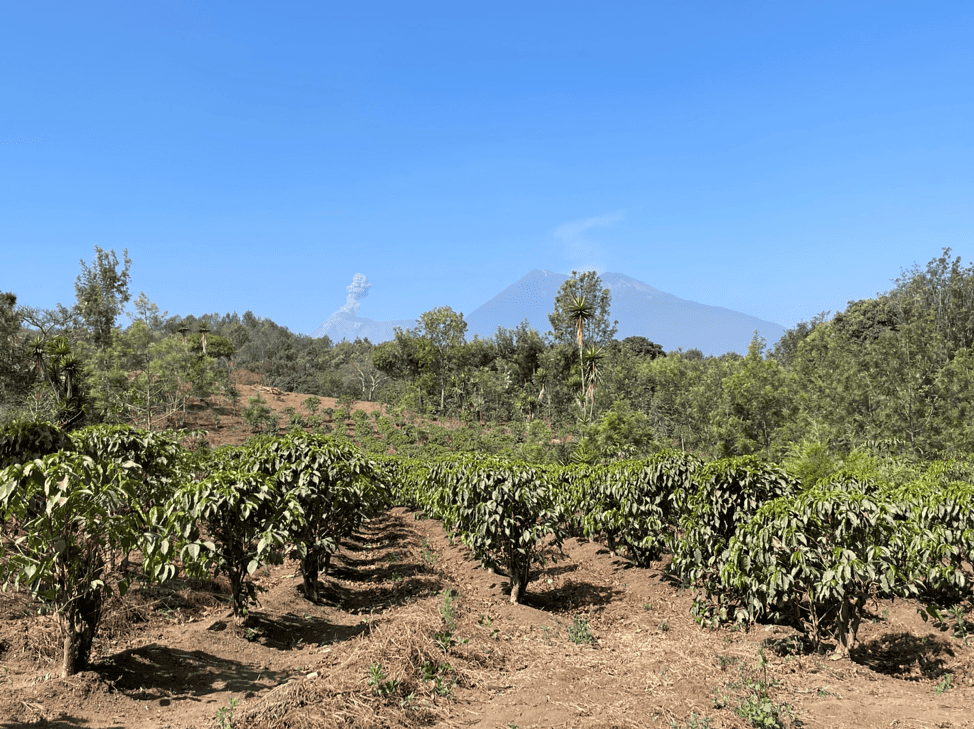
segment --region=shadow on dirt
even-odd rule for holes
[[[357,583],[371,582],[396,581],[412,578],[421,575],[431,574],[429,568],[422,564],[415,562],[410,563],[404,562],[389,563],[385,561],[363,562],[356,565],[357,560],[349,560],[343,557],[340,563],[334,563],[329,571],[328,576],[340,580]],[[376,565],[375,568],[369,569],[364,568],[371,565]]]
[[[416,598],[440,592],[445,588],[442,579],[435,575],[427,574],[423,576],[412,576],[407,579],[376,586],[370,590],[350,589],[331,580],[319,587],[319,594],[324,602],[332,604],[348,612],[357,613],[380,611],[404,604]]]
[[[333,643],[347,640],[367,630],[367,625],[346,626],[334,625],[325,620],[308,615],[303,617],[291,612],[274,619],[261,612],[251,612],[244,621],[242,638],[278,650],[292,650],[305,645],[313,645]]]
[[[130,698],[140,701],[200,701],[199,696],[220,692],[243,693],[257,691],[278,685],[290,677],[287,673],[268,670],[257,670],[243,663],[222,659],[202,651],[185,651],[154,644],[119,652],[96,667],[101,674],[113,682],[114,688]]]
[[[84,719],[61,715],[58,719],[52,720],[45,719],[21,721],[0,721],[0,729],[37,729],[42,726],[45,729],[83,729],[91,726],[91,722]],[[127,725],[123,724],[113,724],[102,727],[105,729],[126,729]]]
[[[584,607],[593,607],[607,604],[617,597],[623,594],[623,591],[596,584],[568,580],[563,586],[554,589],[540,590],[536,592],[529,591],[525,596],[524,603],[529,606],[551,612],[571,612]]]
[[[919,637],[908,633],[903,632],[884,635],[854,648],[851,652],[852,660],[877,672],[898,678],[914,681],[940,678],[945,671],[946,659],[955,655],[953,648],[947,640],[937,637]]]

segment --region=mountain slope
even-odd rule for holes
[[[618,339],[639,334],[657,343],[667,350],[698,348],[706,355],[717,355],[732,351],[744,354],[756,330],[772,345],[785,333],[781,325],[724,308],[702,304],[677,297],[623,274],[605,273],[600,276],[612,295],[611,318],[618,321]],[[513,328],[526,319],[532,327],[543,333],[551,329],[547,317],[553,307],[553,302],[561,285],[570,276],[545,270],[533,270],[464,318],[469,324],[468,335],[491,336],[498,327]]]

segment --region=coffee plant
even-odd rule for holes
[[[24,463],[63,450],[70,450],[72,447],[69,435],[55,424],[51,422],[22,419],[5,423],[0,429],[0,469],[15,463]]]
[[[549,546],[560,547],[564,536],[561,527],[564,517],[554,500],[550,487],[536,470],[522,463],[485,458],[469,458],[453,471],[456,503],[450,510],[454,525],[462,540],[470,546],[476,557],[486,563],[506,566],[510,582],[512,603],[522,602],[533,564],[545,564],[544,553]]]
[[[70,433],[71,448],[96,460],[112,460],[120,464],[132,462],[139,466],[141,477],[139,496],[147,505],[160,505],[164,503],[182,480],[187,476],[190,462],[188,450],[180,444],[179,438],[188,435],[184,432],[169,431],[153,432],[124,425],[99,425],[86,427]]]
[[[391,502],[383,473],[375,463],[363,457],[356,448],[345,442],[340,443],[326,436],[299,433],[287,437],[258,441],[250,449],[251,469],[274,479],[278,492],[287,494],[296,507],[281,525],[289,544],[287,553],[299,561],[305,595],[313,601],[319,600],[318,579],[323,570],[327,573],[331,556],[339,546],[363,521],[389,506]]]
[[[726,549],[737,528],[744,523],[766,502],[795,491],[796,486],[783,470],[766,464],[752,455],[710,462],[697,471],[694,479],[696,486],[689,495],[673,497],[672,502],[685,504],[679,517],[670,570],[686,585],[702,589],[694,602],[693,612],[699,622],[708,622],[726,619],[727,613],[723,604],[726,593],[720,582],[720,570],[726,558]]]
[[[0,472],[0,521],[3,525],[3,554],[0,570],[4,583],[26,591],[56,614],[63,638],[61,676],[72,675],[88,666],[93,641],[101,618],[105,597],[116,592],[124,595],[132,578],[127,570],[112,568],[126,563],[129,552],[138,548],[144,555],[143,567],[150,579],[163,579],[173,572],[163,564],[167,553],[165,534],[148,525],[159,523],[158,512],[147,509],[139,497],[139,486],[144,475],[134,462],[98,461],[79,453],[59,452],[22,464],[13,464]]]
[[[764,505],[737,533],[731,542],[721,576],[723,584],[739,601],[735,613],[739,621],[765,619],[793,624],[803,630],[817,646],[835,638],[837,655],[849,656],[868,600],[874,594],[917,598],[925,582],[940,583],[957,579],[957,569],[944,554],[945,539],[909,516],[910,505],[890,498],[870,484],[852,480],[815,487],[793,497],[783,497]]]
[[[213,577],[225,572],[230,584],[232,609],[235,616],[245,615],[248,605],[256,602],[257,588],[249,578],[263,564],[281,562],[287,531],[285,525],[301,513],[294,497],[279,490],[273,479],[249,470],[222,470],[211,474],[201,481],[188,483],[175,492],[168,512],[170,527],[180,535],[180,553],[189,574],[203,578],[213,569]]]

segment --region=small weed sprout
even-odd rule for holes
[[[664,633],[669,631],[669,626],[668,622],[664,621],[663,621],[659,623],[658,627],[659,631]]]
[[[579,644],[586,644],[590,645],[594,644],[595,639],[592,633],[587,619],[580,616],[575,616],[572,624],[567,630],[569,639],[574,643]]]
[[[398,689],[399,681],[388,679],[381,664],[377,663],[371,663],[369,670],[369,675],[367,683],[379,697],[388,697]]]
[[[694,712],[692,712],[685,725],[686,729],[709,729],[711,725],[710,719],[705,717],[700,717]],[[670,725],[671,729],[681,729],[681,725],[677,724],[674,719],[670,719]]]
[[[453,600],[454,596],[451,590],[447,589],[442,593],[443,597],[443,602],[439,609],[440,615],[447,630],[452,632],[456,629],[455,622],[454,605]]]
[[[952,673],[945,673],[937,687],[935,689],[934,693],[938,695],[944,694],[952,688]]]
[[[228,707],[222,707],[217,710],[216,716],[217,724],[219,729],[233,729],[233,711],[239,703],[238,699],[231,696],[228,701]]]

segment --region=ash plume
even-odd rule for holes
[[[348,292],[346,303],[339,310],[353,315],[357,315],[360,305],[360,299],[367,296],[372,285],[368,281],[366,275],[357,272],[353,277],[351,284],[346,288]]]

